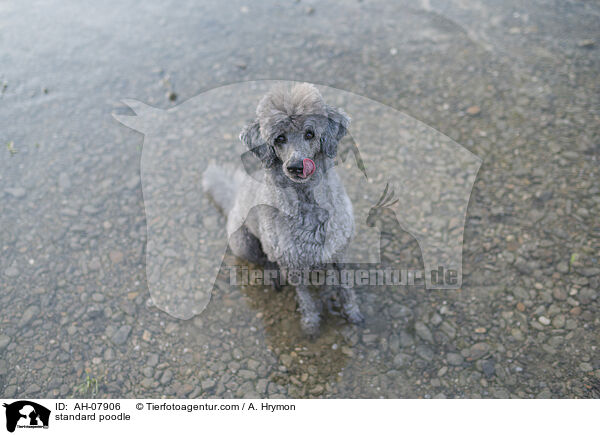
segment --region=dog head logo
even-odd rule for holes
[[[31,401],[22,400],[8,404],[4,404],[6,417],[6,429],[10,432],[14,432],[16,428],[48,428],[49,424],[49,419],[51,411],[43,406]]]
[[[228,222],[222,217],[209,197],[202,192],[202,178],[211,163],[240,169],[251,176],[245,182],[260,183],[268,149],[251,149],[238,137],[253,115],[262,96],[280,81],[253,81],[234,84],[207,91],[169,110],[161,110],[133,100],[124,101],[136,115],[114,114],[117,121],[144,134],[141,162],[141,177],[148,233],[146,265],[149,289],[155,305],[176,317],[186,319],[202,312],[207,304],[228,243],[227,236],[233,225],[241,226],[243,222]],[[355,94],[319,85],[319,90],[327,104],[340,108],[352,118],[346,137],[337,144],[335,160],[336,170],[353,205],[355,235],[346,253],[345,263],[380,263],[380,217],[382,213],[393,214],[397,225],[416,239],[421,249],[426,288],[459,288],[462,283],[462,242],[466,210],[481,159],[438,131],[393,108]],[[299,159],[292,169],[301,178],[308,178],[315,171],[315,161]],[[278,203],[265,199],[254,205],[276,207]],[[435,279],[440,270],[447,276],[451,279]]]

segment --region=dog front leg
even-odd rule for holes
[[[339,288],[339,295],[342,307],[343,314],[350,323],[357,324],[361,324],[364,322],[364,318],[360,310],[358,303],[358,299],[353,288],[341,280]],[[335,266],[341,277],[340,264],[336,264]]]
[[[296,285],[296,295],[301,315],[301,326],[303,331],[308,335],[312,337],[318,335],[320,323],[320,306],[311,295],[307,286],[303,284]]]

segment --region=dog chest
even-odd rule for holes
[[[270,228],[263,227],[262,235],[263,248],[271,261],[275,261],[288,267],[312,267],[338,261],[348,245],[352,236],[353,222],[351,211],[344,207],[340,210],[322,207],[314,204],[303,204],[297,208],[296,213],[287,213],[276,210],[267,222],[271,222]]]

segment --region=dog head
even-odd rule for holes
[[[258,105],[256,113],[257,117],[255,121],[244,127],[240,136],[242,141],[263,163],[266,168],[280,168],[289,179],[297,183],[307,183],[314,173],[325,169],[322,164],[327,159],[335,159],[338,141],[346,134],[350,119],[342,110],[326,105],[320,93],[313,85],[302,83],[289,88],[282,86],[276,87],[264,96]]]

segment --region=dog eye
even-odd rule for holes
[[[310,130],[307,130],[304,136],[305,140],[310,140],[314,138],[314,132]]]
[[[280,135],[275,138],[275,143],[279,145],[284,144],[286,141],[286,136],[284,135]]]

